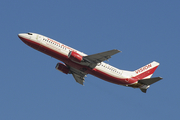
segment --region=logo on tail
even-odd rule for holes
[[[136,73],[137,74],[138,74],[152,67],[152,65],[150,64],[147,65],[135,71]]]

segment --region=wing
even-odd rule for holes
[[[96,63],[100,63],[101,62],[109,59],[110,57],[111,59],[111,56],[117,53],[122,52],[120,51],[115,49],[113,50],[112,50],[104,52],[91,55],[85,56],[84,58],[94,62]]]
[[[80,76],[77,74],[73,74],[75,73],[72,74],[74,78],[76,81],[77,82],[82,85],[83,85],[85,78],[84,80],[84,76]]]
[[[77,82],[83,85],[85,78],[87,74],[87,73],[84,72],[79,70],[72,67],[70,67],[70,69],[71,73],[76,81]]]
[[[103,62],[101,61],[109,60],[107,59],[111,58],[111,56],[117,53],[121,52],[121,51],[114,49],[116,50],[112,50],[104,52],[91,55],[85,56],[83,58],[86,62],[80,64],[82,64],[88,66],[91,68],[94,68],[97,64]],[[88,73],[83,72],[86,70],[79,70],[67,65],[70,69],[70,71],[76,81],[77,82],[83,85],[85,78],[87,74]]]
[[[107,59],[111,58],[111,56],[117,53],[122,52],[116,49],[115,49],[113,50],[112,50],[104,52],[91,55],[85,56],[82,58],[90,63],[89,67],[90,66],[92,68],[94,68],[97,64],[103,62],[101,61],[109,60]]]

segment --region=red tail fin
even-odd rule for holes
[[[140,69],[134,71],[133,76],[134,77],[140,79],[144,79],[151,78],[151,76],[152,76],[154,72],[157,68],[159,65],[159,63],[154,61],[154,62],[151,63],[145,66],[140,68]]]

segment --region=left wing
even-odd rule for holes
[[[77,82],[82,85],[83,85],[85,78],[84,77],[86,76],[79,76],[78,74],[72,73],[73,76],[76,81]]]
[[[89,67],[90,66],[92,68],[93,68],[98,64],[96,63],[100,63],[104,61],[109,59],[110,57],[111,59],[111,56],[117,53],[122,52],[116,49],[113,50],[112,50],[104,52],[91,55],[85,56],[82,58],[90,63]]]
[[[83,85],[85,78],[87,74],[87,73],[84,72],[79,70],[72,67],[70,67],[70,69],[71,73],[76,81],[77,82]]]

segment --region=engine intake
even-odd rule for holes
[[[68,55],[69,59],[75,62],[79,62],[79,63],[83,60],[83,56],[82,56],[76,52],[72,51],[70,51]]]
[[[55,68],[61,72],[66,73],[64,74],[68,74],[70,71],[70,70],[67,66],[62,63],[57,63],[56,67]]]

